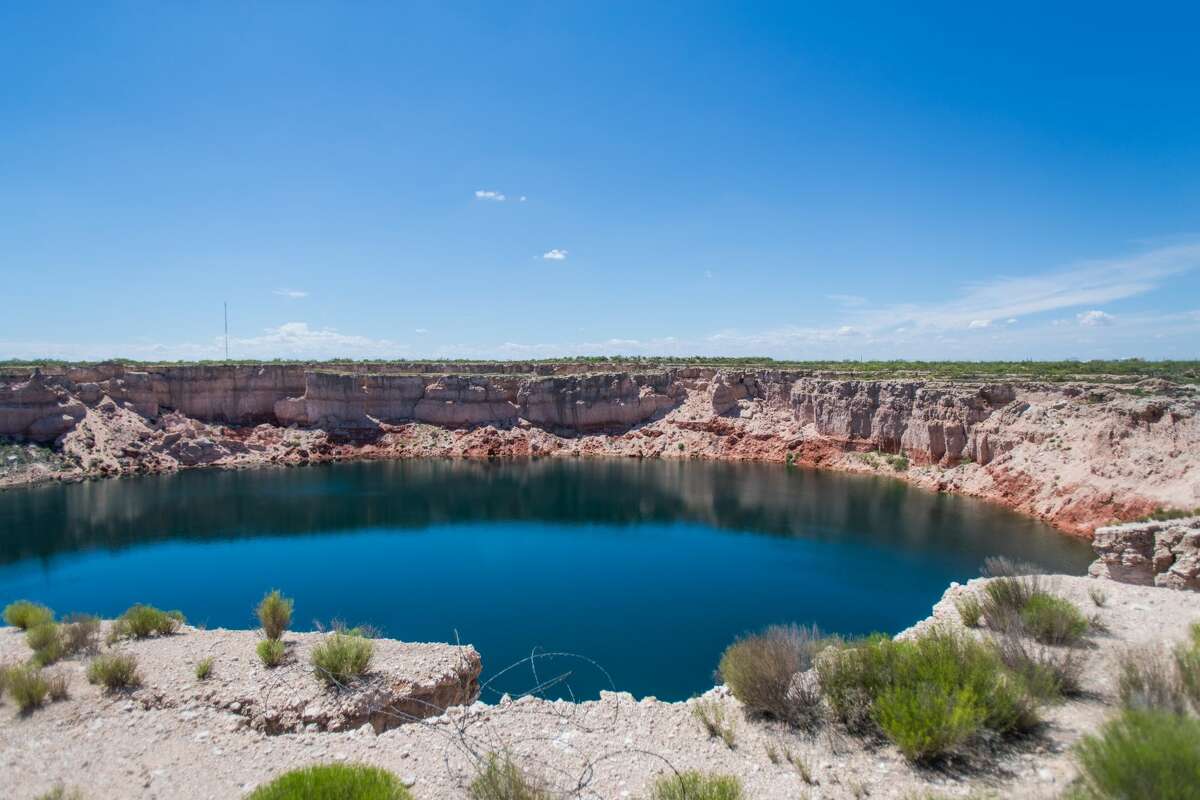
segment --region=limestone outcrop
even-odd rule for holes
[[[36,370],[25,380],[0,387],[0,434],[33,441],[52,441],[75,426],[85,413],[85,405],[63,388],[47,383],[40,371]]]
[[[1134,584],[1200,591],[1200,516],[1173,520],[1100,527],[1094,534],[1093,545],[1098,557],[1088,570],[1091,575]]]

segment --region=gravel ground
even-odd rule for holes
[[[909,766],[890,745],[847,736],[828,724],[814,735],[804,735],[746,716],[722,686],[704,696],[722,704],[736,723],[734,747],[708,736],[692,716],[692,703],[667,703],[608,692],[598,701],[575,704],[529,698],[453,708],[444,715],[377,733],[369,723],[352,730],[268,734],[250,727],[243,712],[229,708],[229,692],[201,691],[180,675],[231,632],[188,630],[171,638],[137,643],[148,687],[130,695],[107,696],[85,682],[83,663],[70,660],[57,667],[69,675],[71,697],[22,717],[8,699],[0,708],[0,794],[19,800],[35,797],[59,782],[82,789],[85,798],[239,798],[277,773],[308,763],[343,761],[375,764],[403,776],[417,799],[463,798],[473,767],[472,755],[507,748],[520,762],[561,788],[579,788],[578,796],[605,798],[646,797],[649,781],[673,768],[729,772],[741,776],[749,798],[900,798],[928,792],[953,798],[984,791],[1003,797],[1057,797],[1075,774],[1069,747],[1113,712],[1116,655],[1130,645],[1168,646],[1183,639],[1190,622],[1200,621],[1200,594],[1065,576],[1050,576],[1054,589],[1103,621],[1107,631],[1094,637],[1087,650],[1086,697],[1047,709],[1045,730],[1023,742],[990,749],[936,771]],[[953,599],[982,585],[976,581],[952,586],[927,619],[910,630],[937,623],[959,625]],[[250,667],[253,634],[241,632],[248,650],[235,670],[218,657],[213,680],[228,668],[242,685],[258,673]],[[12,661],[29,655],[21,634],[0,628],[0,661]],[[788,762],[773,763],[768,750],[797,754],[811,768],[811,784]],[[1108,600],[1098,609],[1088,595],[1091,587],[1101,587]],[[388,643],[398,670],[404,661],[399,643]]]

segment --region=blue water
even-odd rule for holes
[[[542,658],[505,674],[485,689],[485,701],[566,675],[546,691],[549,696],[590,697],[609,687],[676,700],[710,687],[721,650],[739,633],[777,622],[817,623],[824,630],[848,634],[898,631],[924,616],[950,581],[975,577],[985,556],[1000,554],[1041,564],[1051,570],[1081,574],[1091,557],[1090,548],[1043,525],[981,502],[911,489],[899,481],[760,465],[610,461],[544,460],[494,463],[435,461],[370,463],[236,472],[207,471],[0,492],[0,601],[31,598],[63,612],[84,611],[112,617],[136,601],[182,610],[194,625],[252,628],[254,603],[273,586],[295,598],[295,628],[306,629],[335,620],[373,625],[385,635],[406,640],[472,643],[483,655],[485,679],[534,652],[568,652],[594,659]]]

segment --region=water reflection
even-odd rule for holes
[[[528,462],[396,461],[248,471],[193,471],[180,474],[38,487],[0,493],[0,564],[96,548],[118,549],[163,540],[215,540],[389,528],[422,528],[445,523],[527,521],[569,525],[593,524],[626,525],[687,521],[728,530],[821,540],[846,539],[907,549],[1000,552],[1059,571],[1082,572],[1091,558],[1090,547],[1055,533],[1040,523],[975,500],[915,490],[896,480],[764,465],[650,461],[542,459]]]

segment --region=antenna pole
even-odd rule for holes
[[[224,328],[225,350],[225,359],[227,363],[229,360],[228,335],[228,306],[227,301],[223,301],[224,311]]]

